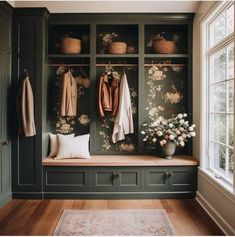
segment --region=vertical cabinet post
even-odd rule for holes
[[[12,185],[13,197],[18,198],[42,198],[42,94],[43,68],[45,57],[45,27],[48,16],[48,11],[44,8],[38,8],[36,9],[16,9],[14,13],[13,24],[13,71],[12,94],[13,99],[12,106],[13,125],[12,140]],[[17,101],[17,96],[21,80],[25,77],[24,70],[25,68],[29,75],[34,97],[34,109],[36,132],[36,136],[30,137],[24,137],[20,135],[18,130],[17,111],[16,107]]]

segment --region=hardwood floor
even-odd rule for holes
[[[177,235],[223,235],[223,233],[203,210],[195,200],[183,199],[155,199],[157,200],[148,199],[146,200],[13,200],[4,207],[0,209],[0,235],[52,235],[59,219],[64,209],[140,209],[155,208],[157,209],[162,208],[166,210],[175,230]]]

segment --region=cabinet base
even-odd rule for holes
[[[13,192],[12,194],[12,198],[15,199],[43,199],[43,193],[39,192]]]
[[[164,199],[185,198],[195,198],[196,196],[196,192],[160,192],[162,193],[150,192],[146,193],[138,192],[126,193],[128,192],[122,193],[98,192],[92,193],[88,192],[84,193],[66,192],[67,193],[59,192],[61,193],[50,192],[47,192],[43,193],[43,198],[46,199],[152,199],[159,198]]]

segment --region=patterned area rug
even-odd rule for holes
[[[118,210],[64,210],[64,211],[54,232],[54,235],[61,236],[94,236],[92,235],[101,236],[165,236],[174,235],[174,231],[169,219],[164,209],[142,209],[122,210]]]

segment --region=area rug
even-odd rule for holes
[[[122,210],[64,210],[58,223],[53,235],[62,236],[94,236],[92,235],[101,236],[165,236],[174,235],[174,230],[169,219],[165,210],[161,209],[142,209]]]

